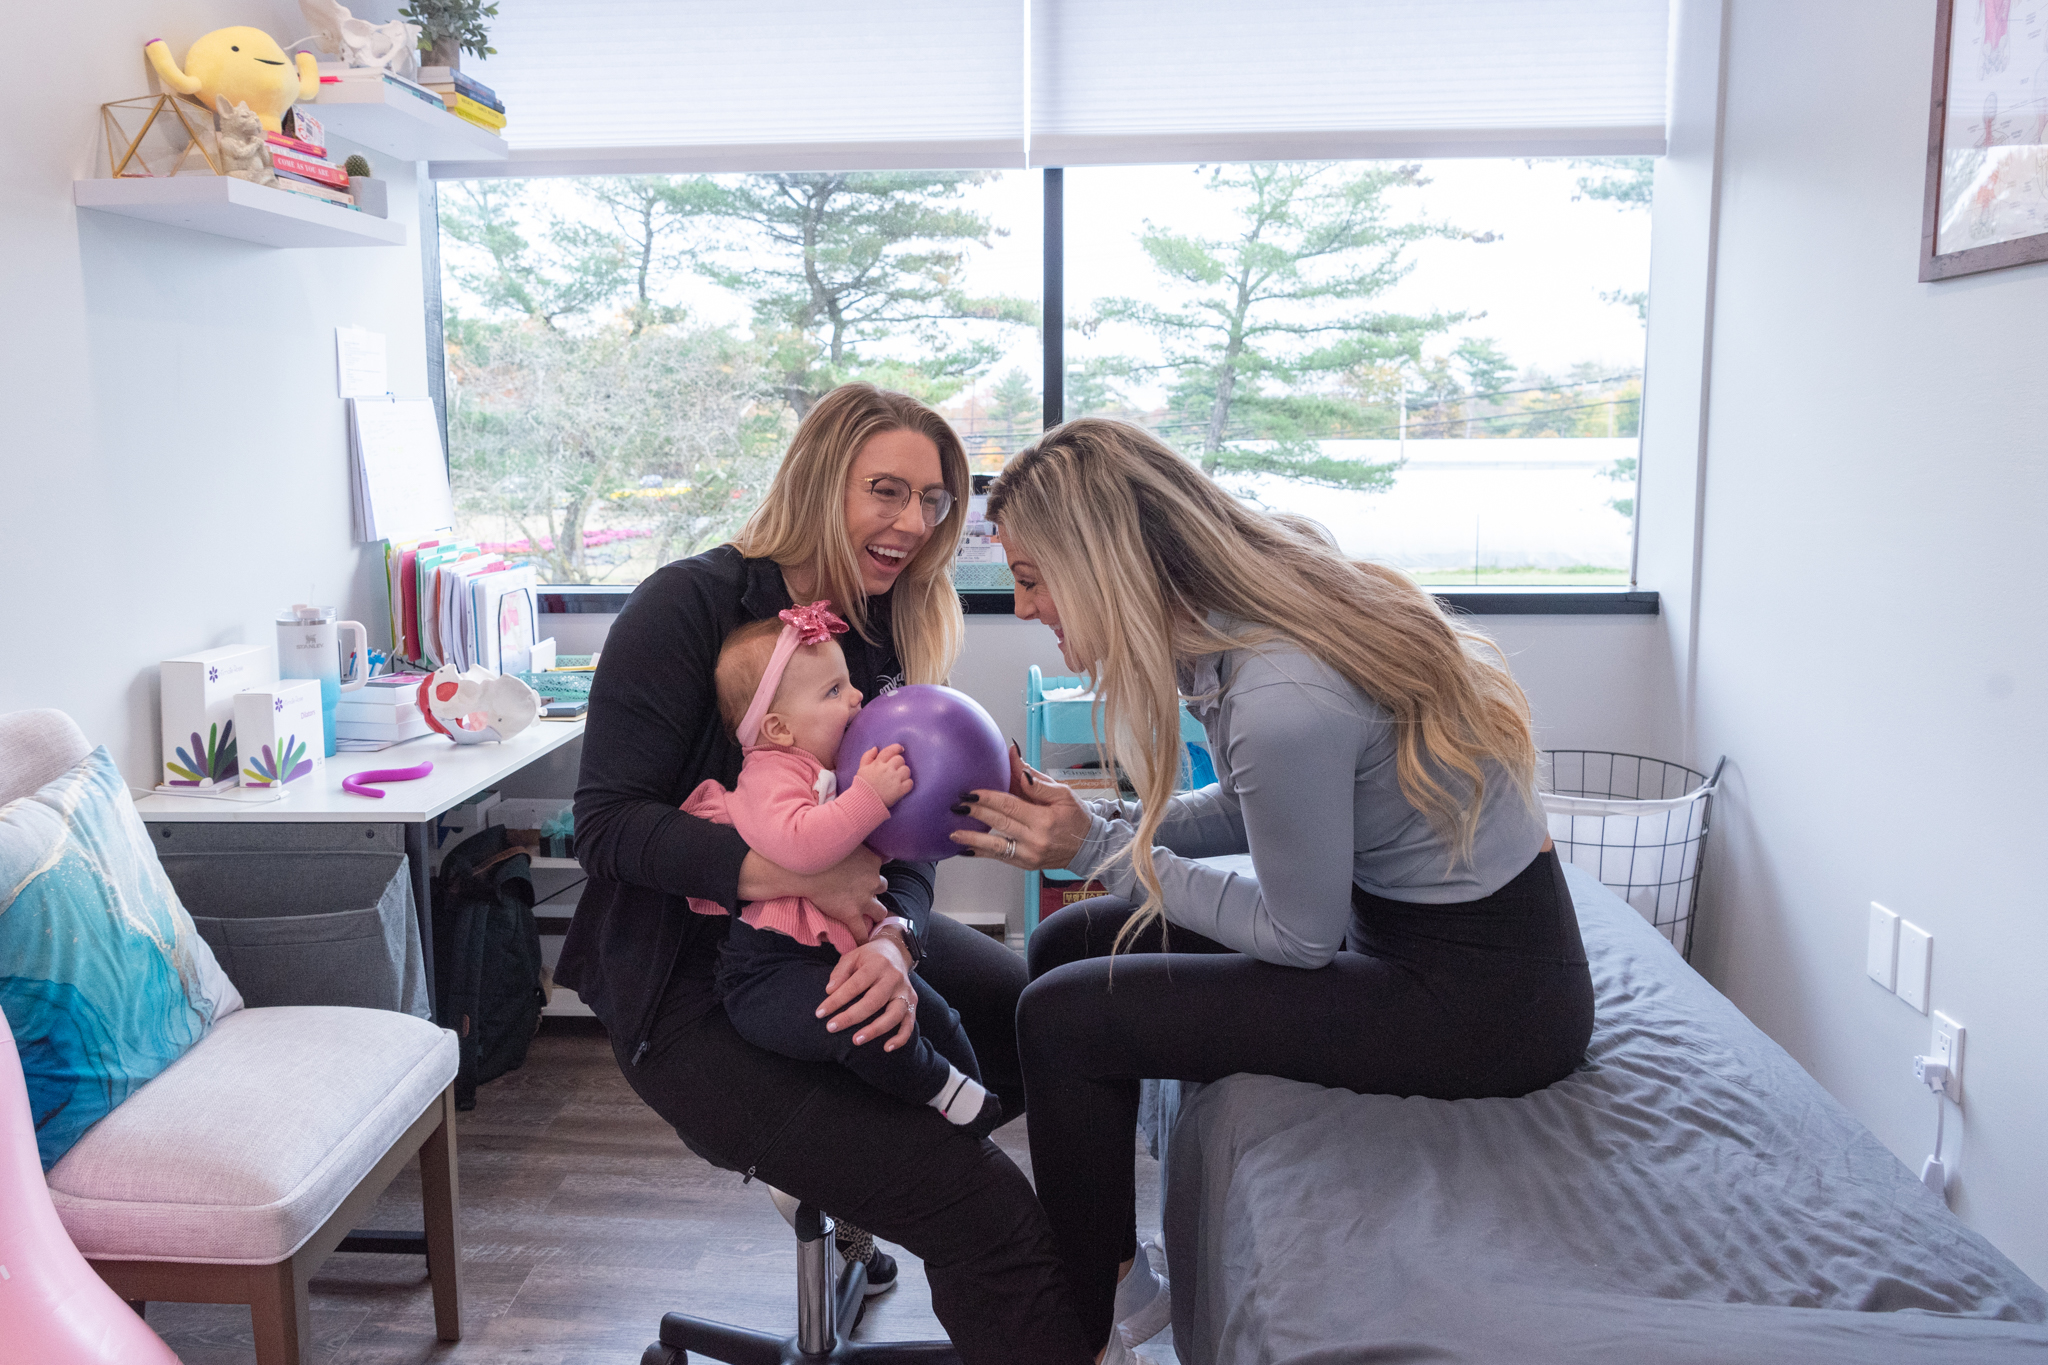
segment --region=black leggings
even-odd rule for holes
[[[1142,1077],[1209,1082],[1240,1072],[1273,1075],[1356,1091],[1447,1099],[1519,1096],[1551,1084],[1579,1066],[1593,1026],[1593,990],[1571,900],[1555,853],[1544,853],[1498,892],[1478,901],[1443,906],[1398,903],[1355,890],[1348,947],[1323,969],[1307,970],[1263,963],[1185,929],[1149,925],[1113,962],[1104,958],[1134,907],[1115,897],[1080,902],[1043,921],[1029,946],[1030,983],[1019,1003],[1019,1030],[1034,1178],[1090,1342],[1109,1338],[1117,1268],[1136,1251],[1133,1140]]]
[[[710,998],[710,979],[678,973],[664,998],[644,1056],[634,1063],[631,1042],[614,1037],[614,1053],[629,1084],[702,1158],[760,1179],[910,1250],[924,1260],[934,1310],[968,1365],[1020,1362],[1089,1365],[1095,1349],[1082,1335],[1043,1214],[1024,1175],[992,1141],[970,1141],[934,1110],[885,1096],[836,1063],[794,1061],[748,1044]],[[1016,955],[986,936],[934,912],[926,936],[929,957],[919,971],[957,1008],[988,1083],[1011,1114],[1023,1112],[1014,1034],[1016,1003],[1025,975]]]

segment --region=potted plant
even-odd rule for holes
[[[345,161],[344,168],[349,178],[349,188],[358,209],[363,212],[381,218],[388,218],[388,183],[372,177],[372,168],[366,157],[352,153]]]
[[[496,50],[489,46],[484,21],[495,17],[499,10],[496,3],[485,4],[480,0],[411,0],[409,7],[397,11],[402,18],[421,26],[420,48],[427,54],[421,65],[459,68],[461,53],[465,51],[479,57],[492,55]]]

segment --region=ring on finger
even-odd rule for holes
[[[1017,840],[1012,836],[1005,839],[1005,847],[1002,855],[1003,859],[1013,859],[1017,856],[1018,848]]]

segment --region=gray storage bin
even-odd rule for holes
[[[340,1005],[387,1009],[429,1019],[430,1006],[410,872],[399,826],[386,824],[197,824],[159,822],[148,825],[160,861],[202,935],[249,1006]]]

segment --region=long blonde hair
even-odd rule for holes
[[[870,438],[904,429],[927,436],[938,449],[944,485],[953,496],[953,508],[899,574],[891,593],[893,642],[907,682],[944,683],[964,643],[964,617],[949,571],[964,526],[971,475],[961,440],[943,417],[916,399],[863,383],[848,383],[829,391],[803,418],[765,499],[733,541],[745,556],[772,558],[778,565],[810,574],[809,595],[828,600],[862,637],[874,641],[856,547],[846,529],[851,466]]]
[[[1010,545],[1028,552],[1057,604],[1068,647],[1093,673],[1105,744],[1123,761],[1144,801],[1131,855],[1147,901],[1118,942],[1157,914],[1162,892],[1149,852],[1181,767],[1175,661],[1284,638],[1326,663],[1390,713],[1394,720],[1400,790],[1451,849],[1451,865],[1469,859],[1487,786],[1486,761],[1496,762],[1527,799],[1533,788],[1535,753],[1527,701],[1490,638],[1450,621],[1434,599],[1399,571],[1347,559],[1327,540],[1294,522],[1256,512],[1233,498],[1190,463],[1138,427],[1085,418],[1058,426],[1012,460],[991,491],[988,511]],[[1252,627],[1234,638],[1208,624],[1215,611]]]

